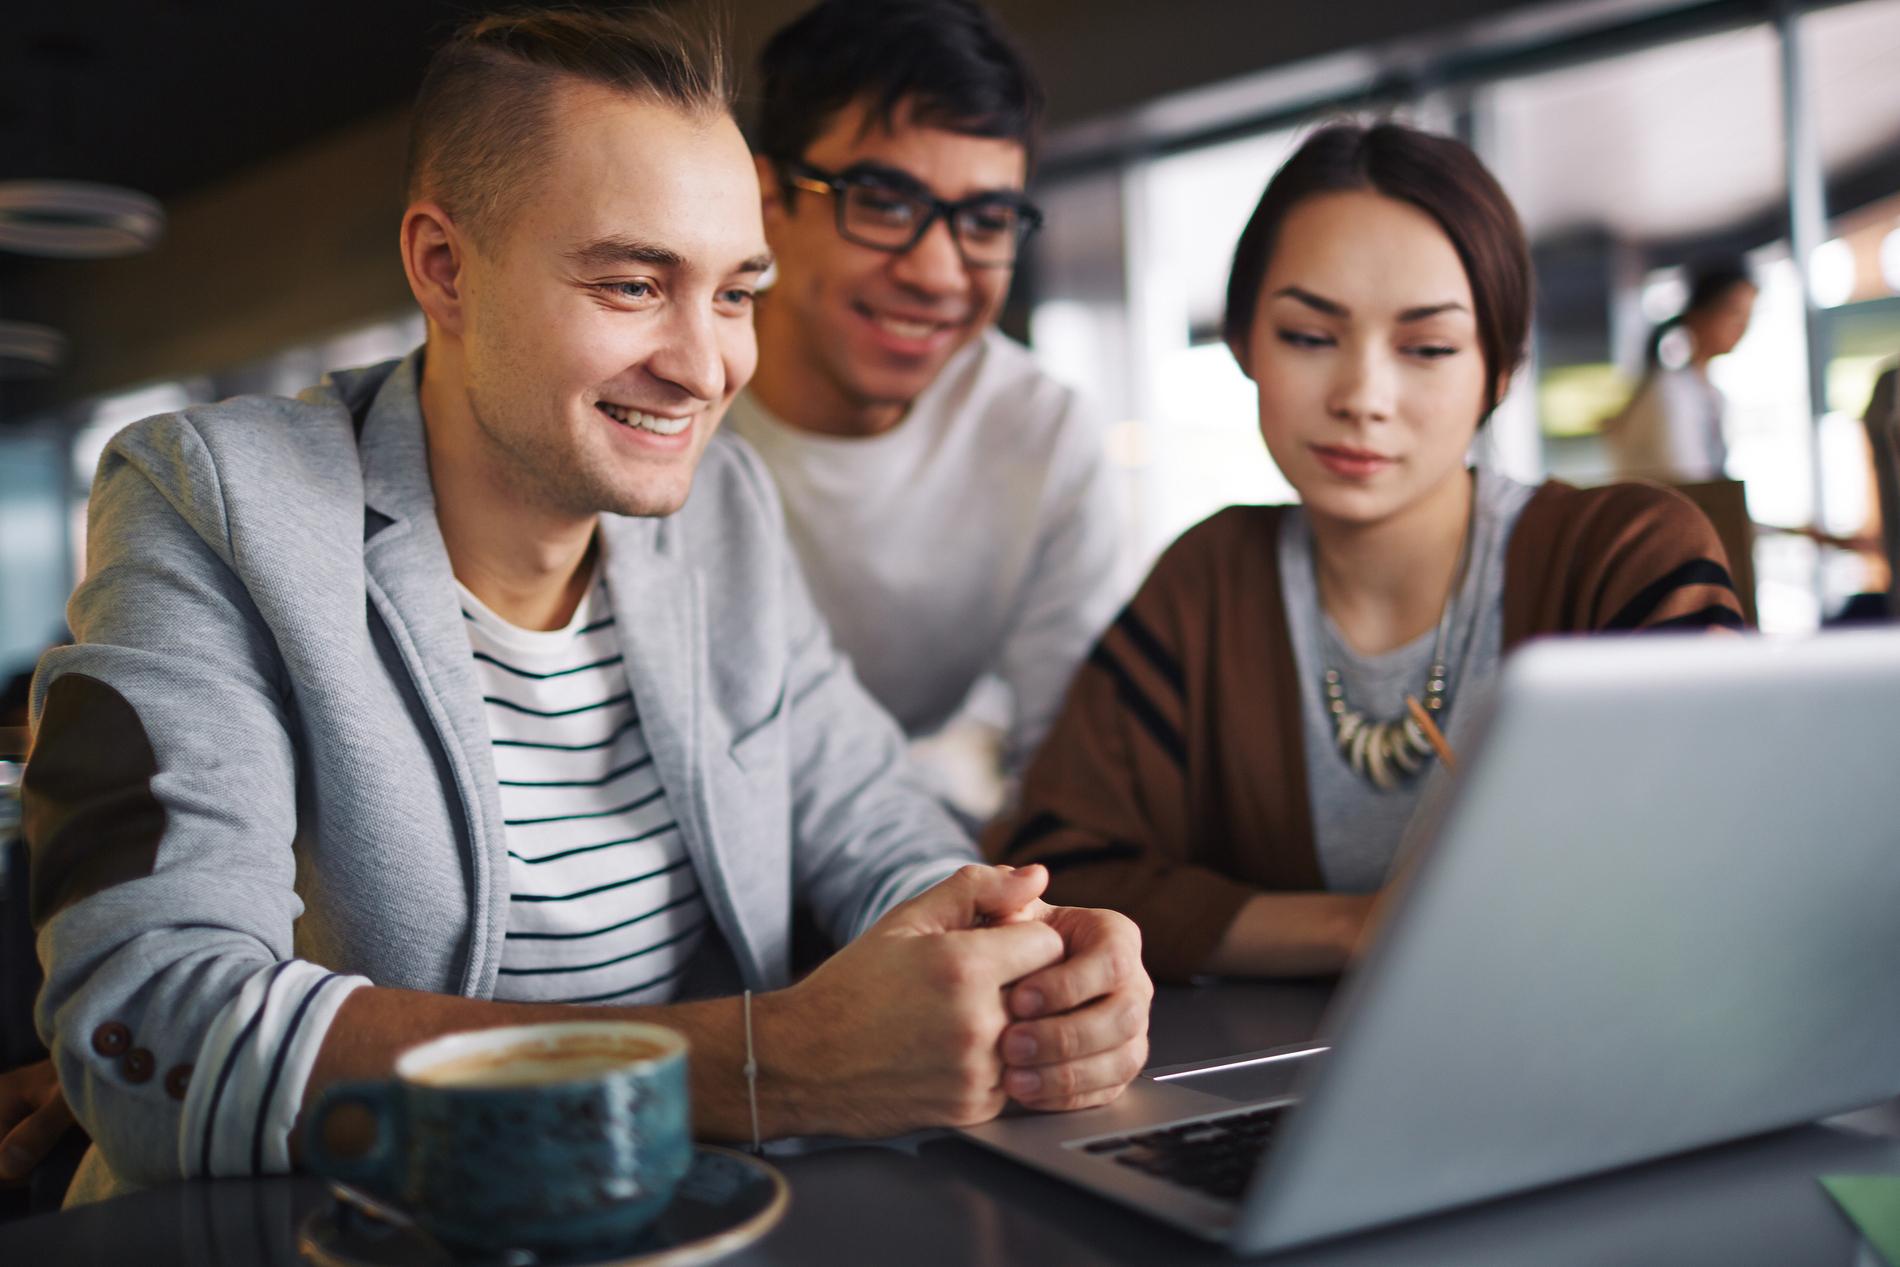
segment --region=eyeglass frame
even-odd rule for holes
[[[1020,193],[1004,190],[985,191],[957,200],[940,199],[919,183],[908,190],[867,172],[830,172],[802,160],[784,160],[777,164],[781,181],[787,188],[833,196],[836,228],[841,237],[853,244],[899,256],[915,249],[939,218],[943,220],[966,268],[1014,268],[1024,243],[1045,224],[1041,209]],[[877,188],[909,198],[929,207],[925,215],[920,218],[909,241],[901,246],[867,241],[846,228],[846,192],[852,188]],[[998,261],[973,260],[963,245],[956,217],[963,211],[988,205],[1008,206],[1018,217],[1023,227],[1017,230],[1010,259]]]

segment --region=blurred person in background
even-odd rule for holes
[[[748,440],[773,472],[813,597],[864,684],[914,740],[940,730],[988,679],[1006,688],[1000,752],[966,794],[932,764],[933,785],[972,819],[993,810],[998,778],[1017,775],[1050,726],[1075,667],[1128,591],[1118,582],[1119,515],[1098,418],[995,327],[1021,246],[1042,220],[1024,191],[1044,98],[1032,71],[987,11],[972,0],[826,0],[775,34],[762,53],[756,158],[776,276],[757,303],[759,369],[726,424]]]
[[[1690,268],[1688,299],[1681,314],[1659,325],[1650,338],[1645,376],[1628,405],[1604,426],[1604,442],[1616,478],[1687,484],[1725,478],[1728,447],[1724,430],[1727,401],[1708,376],[1711,361],[1732,351],[1748,330],[1759,289],[1739,256],[1705,261]]]
[[[1523,231],[1507,196],[1469,148],[1454,140],[1387,123],[1317,131],[1270,182],[1234,253],[1223,334],[1257,388],[1261,435],[1301,504],[1227,507],[1174,542],[1082,667],[1055,728],[1026,775],[1020,808],[991,826],[984,843],[993,860],[1047,865],[1053,894],[1123,910],[1141,926],[1150,973],[1171,981],[1203,973],[1270,977],[1339,973],[1358,950],[1435,756],[1430,734],[1411,717],[1409,696],[1457,743],[1472,734],[1473,702],[1511,648],[1543,634],[1739,627],[1743,622],[1721,545],[1706,517],[1677,492],[1646,485],[1526,486],[1466,458],[1524,355],[1532,307],[1532,273]]]

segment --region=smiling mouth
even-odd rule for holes
[[[856,310],[880,328],[902,339],[921,341],[950,328],[957,323],[905,318],[880,313],[862,304],[856,304]]]
[[[691,425],[691,416],[672,418],[652,414],[604,401],[596,401],[596,409],[620,424],[664,436],[678,435]]]

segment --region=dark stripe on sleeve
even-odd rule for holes
[[[253,1178],[261,1174],[262,1161],[261,1157],[263,1136],[271,1102],[274,1096],[287,1055],[293,1044],[305,1015],[315,998],[330,982],[338,979],[341,974],[329,973],[312,985],[300,1001],[276,1050],[259,1105],[254,1127],[250,1167]]]
[[[626,804],[614,808],[582,813],[536,818],[504,819],[505,826],[516,827],[599,818],[630,812],[645,807],[664,795],[664,788],[657,788],[653,791]]]
[[[584,626],[577,631],[577,636],[583,634],[594,632],[603,628],[610,627],[616,623],[615,618],[610,616]]]
[[[242,1048],[258,1027],[276,981],[294,960],[287,959],[279,962],[272,970],[257,1008],[233,1041],[219,1072],[207,1107],[201,1151],[200,1176],[210,1177],[210,1164],[218,1107]]]
[[[544,718],[564,717],[592,711],[631,701],[631,692],[624,692],[601,701],[568,709],[547,711],[539,710],[493,696],[483,696],[484,703],[493,705],[527,715]]]
[[[1041,857],[1035,860],[1045,866],[1053,874],[1062,870],[1105,862],[1134,860],[1141,857],[1143,852],[1139,847],[1128,843],[1116,842],[1104,845],[1062,852]]]
[[[1013,856],[1051,834],[1068,826],[1067,821],[1052,812],[1042,811],[1031,817],[1008,839],[1001,852],[1004,857]]]
[[[629,953],[596,963],[563,965],[534,968],[499,968],[499,974],[510,976],[532,976],[562,974],[586,971],[612,966],[638,958],[677,944],[699,933],[705,928],[707,921],[703,918],[686,929],[672,936]]]
[[[1747,628],[1740,614],[1726,605],[1712,604],[1695,612],[1652,623],[1641,628],[1646,631],[1673,629],[1702,629],[1720,627],[1741,630]]]
[[[1121,699],[1152,738],[1177,764],[1185,768],[1185,745],[1179,733],[1142,692],[1125,669],[1099,642],[1089,657],[1089,662],[1107,672],[1116,682]]]
[[[1734,586],[1728,571],[1713,560],[1702,557],[1682,564],[1664,576],[1646,586],[1621,609],[1603,628],[1610,631],[1635,629],[1642,626],[1667,597],[1676,590],[1693,585],[1717,585],[1734,593]]]
[[[625,656],[618,654],[608,658],[566,669],[543,673],[531,672],[508,664],[485,652],[475,651],[472,656],[477,660],[487,663],[508,673],[525,679],[536,680],[547,680],[566,676],[594,669],[609,667],[623,662]]]
[[[1130,603],[1115,621],[1115,627],[1120,628],[1146,659],[1180,694],[1185,694],[1185,676],[1179,662],[1134,610]]]

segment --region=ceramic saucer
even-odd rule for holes
[[[789,1202],[788,1184],[777,1170],[762,1160],[732,1150],[696,1145],[694,1163],[660,1218],[621,1249],[579,1258],[540,1257],[526,1250],[504,1250],[473,1258],[456,1257],[390,1207],[333,1184],[338,1200],[308,1216],[300,1228],[299,1247],[305,1257],[323,1267],[598,1267],[690,1267],[713,1262],[757,1240],[779,1222]]]

